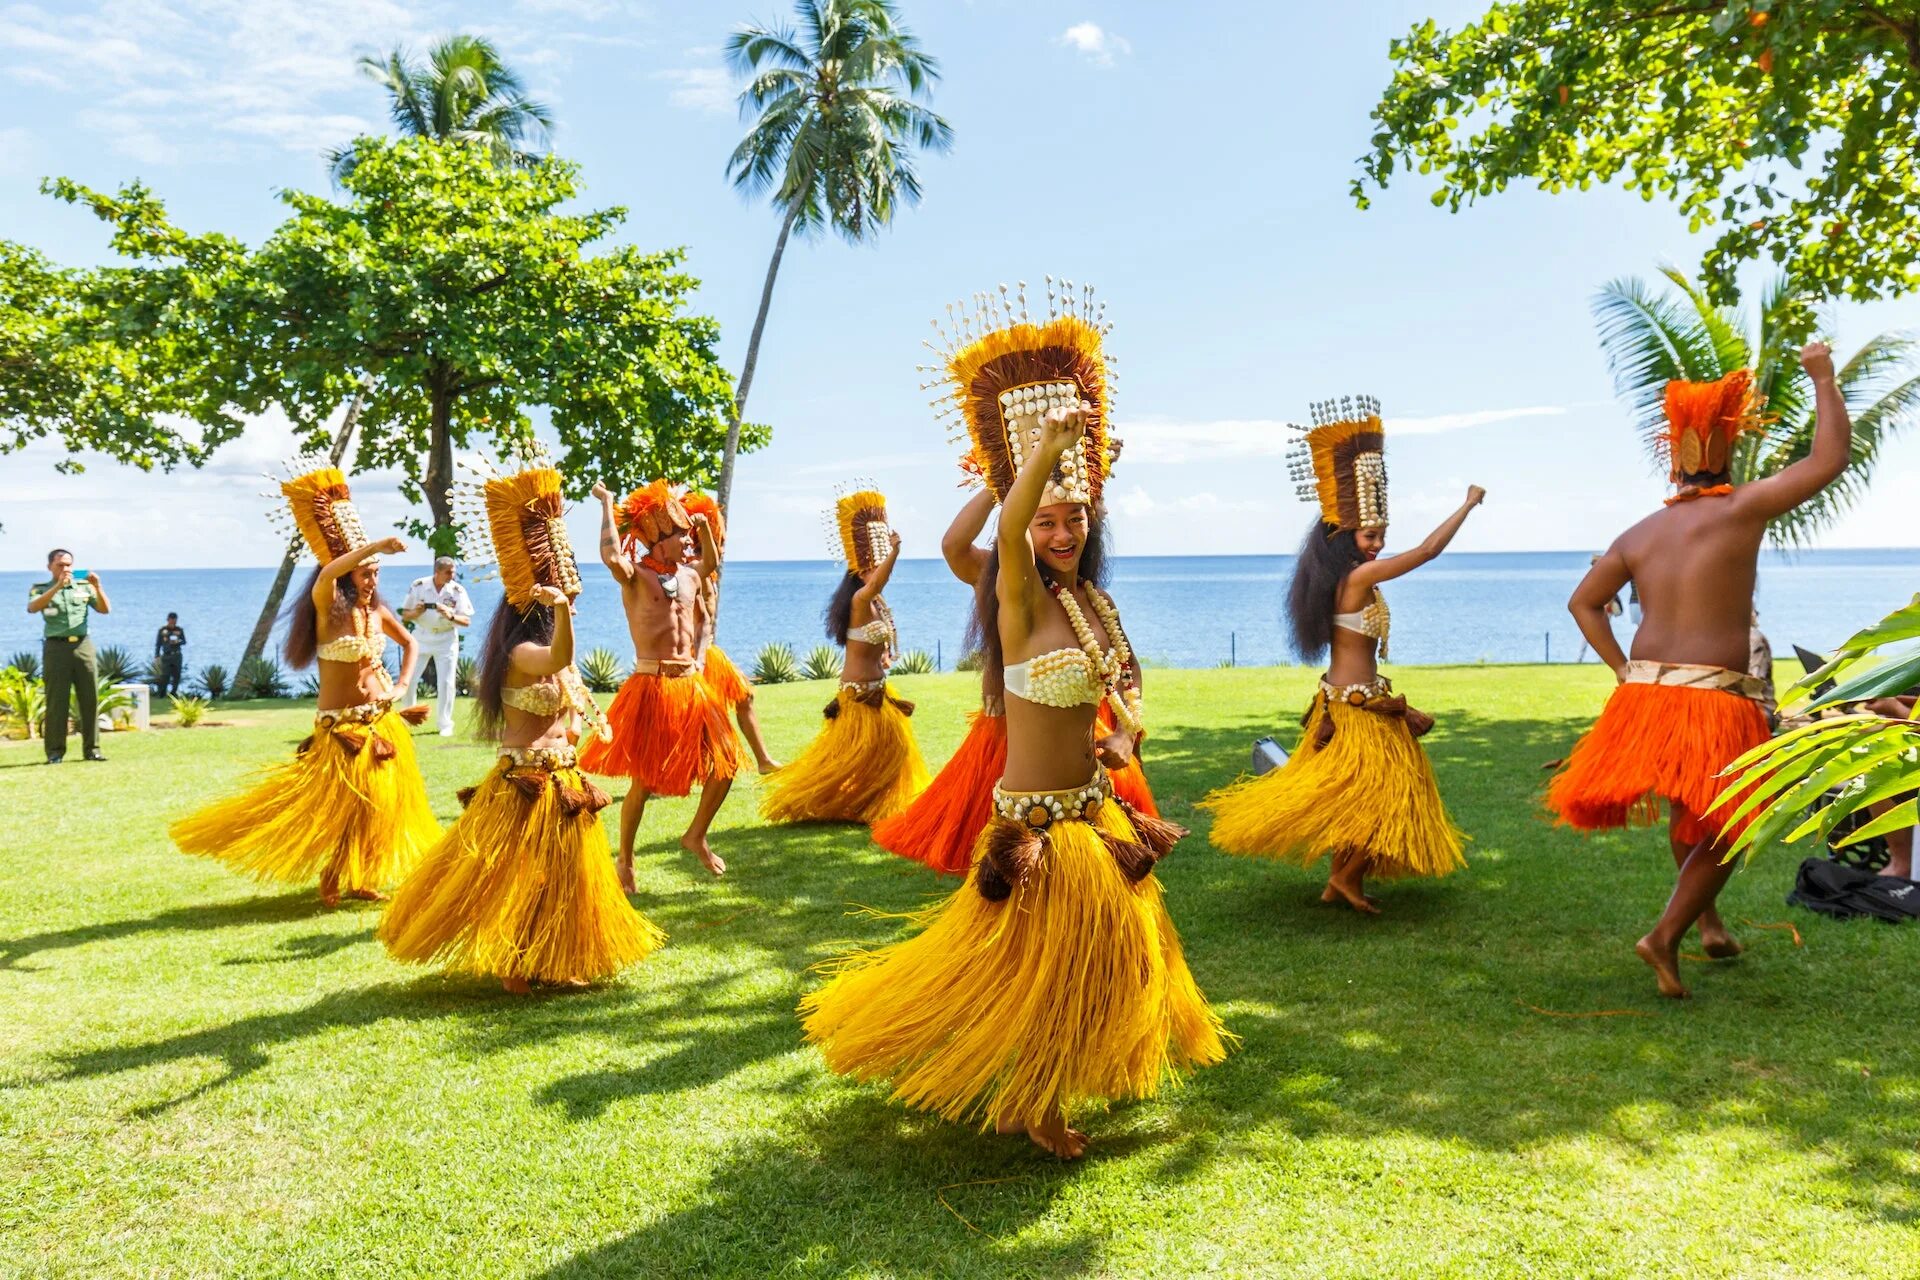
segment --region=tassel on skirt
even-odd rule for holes
[[[521,764],[506,755],[478,786],[462,793],[465,811],[395,894],[376,935],[396,959],[414,963],[442,963],[451,971],[498,978],[548,982],[592,981],[608,977],[643,959],[665,943],[665,935],[632,907],[619,887],[597,811],[610,799],[566,758],[555,767]]]
[[[169,835],[182,851],[219,860],[261,881],[301,884],[323,878],[343,892],[377,891],[401,879],[440,835],[417,764],[409,726],[399,713],[389,710],[367,721],[317,720],[313,735],[302,744],[293,760],[274,767],[250,790],[213,804],[172,824]]]
[[[842,685],[825,710],[825,725],[799,757],[770,776],[761,804],[761,816],[769,822],[846,821],[871,824],[900,813],[929,783],[928,773],[910,726],[911,703],[898,698],[890,685],[877,681],[869,685]]]

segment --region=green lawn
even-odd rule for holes
[[[1385,917],[1370,921],[1317,904],[1317,874],[1214,854],[1191,802],[1242,767],[1251,738],[1282,724],[1289,742],[1311,678],[1299,669],[1149,673],[1150,773],[1168,815],[1197,829],[1160,870],[1196,976],[1243,1043],[1233,1057],[1155,1099],[1084,1116],[1096,1146],[1078,1166],[915,1114],[831,1075],[801,1042],[793,1008],[815,962],[898,926],[848,907],[910,908],[945,887],[924,870],[873,849],[858,828],[761,829],[754,782],[742,781],[715,831],[730,873],[715,884],[673,846],[689,802],[657,803],[643,832],[639,905],[672,935],[669,947],[603,990],[526,999],[391,963],[373,938],[377,907],[322,910],[310,889],[260,888],[169,846],[164,825],[292,748],[308,712],[258,704],[221,709],[233,726],[109,737],[110,764],[37,768],[37,744],[0,748],[0,1274],[42,1276],[442,1276],[1245,1275],[1911,1276],[1920,1271],[1920,1038],[1913,1023],[1920,931],[1818,921],[1782,905],[1796,856],[1775,851],[1732,882],[1723,909],[1753,949],[1736,962],[1688,965],[1696,1000],[1665,1004],[1628,948],[1659,911],[1672,877],[1663,838],[1645,832],[1587,841],[1550,827],[1536,808],[1544,761],[1560,756],[1605,696],[1607,673],[1594,667],[1408,669],[1400,684],[1440,725],[1427,743],[1455,817],[1474,837],[1465,874],[1384,888]],[[977,686],[950,675],[901,679],[930,761],[952,750]],[[776,750],[791,754],[814,729],[825,686],[807,683],[763,692],[763,717]],[[483,746],[418,739],[441,818],[489,762]],[[1804,938],[1744,927],[1794,918]]]

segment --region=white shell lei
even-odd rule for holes
[[[1104,687],[1117,724],[1130,735],[1138,736],[1143,730],[1139,691],[1123,680],[1131,664],[1133,655],[1112,603],[1102,592],[1090,586],[1087,594],[1108,633],[1112,646],[1103,656],[1091,627],[1072,592],[1057,586],[1053,592],[1062,605],[1093,671]]]

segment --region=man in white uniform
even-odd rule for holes
[[[473,605],[464,587],[455,580],[455,560],[445,556],[436,559],[432,576],[414,580],[402,604],[401,617],[411,624],[421,656],[400,706],[413,705],[419,675],[428,657],[434,658],[438,691],[438,725],[440,736],[453,736],[460,630],[472,622]]]

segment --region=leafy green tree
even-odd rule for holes
[[[1607,283],[1593,303],[1601,344],[1620,396],[1628,404],[1643,435],[1651,442],[1664,428],[1664,390],[1670,379],[1713,380],[1742,367],[1751,367],[1771,421],[1763,432],[1743,436],[1733,454],[1732,479],[1738,484],[1772,475],[1810,453],[1815,427],[1813,384],[1801,367],[1786,318],[1800,315],[1809,305],[1806,289],[1792,276],[1778,277],[1765,291],[1752,329],[1738,308],[1713,304],[1703,288],[1682,272],[1668,268],[1665,288],[1630,278]],[[1863,497],[1883,445],[1912,424],[1920,410],[1920,344],[1903,333],[1883,333],[1872,338],[1837,369],[1837,381],[1853,418],[1852,455],[1846,471],[1820,494],[1775,520],[1770,531],[1776,542],[1805,546]]]
[[[1372,115],[1378,126],[1352,191],[1361,205],[1404,170],[1439,177],[1432,201],[1453,210],[1523,181],[1553,192],[1619,180],[1631,191],[1674,201],[1695,230],[1713,223],[1720,229],[1702,267],[1707,294],[1718,304],[1736,301],[1739,266],[1763,258],[1792,273],[1801,305],[1778,317],[1795,341],[1811,334],[1819,299],[1897,296],[1920,284],[1920,183],[1912,134],[1920,98],[1920,8],[1877,0],[1504,0],[1456,32],[1426,20],[1390,45],[1395,74]]]
[[[403,48],[394,48],[385,57],[365,56],[359,60],[360,70],[387,92],[393,125],[402,137],[468,142],[484,146],[498,164],[530,168],[536,162],[552,130],[552,115],[545,105],[528,97],[520,77],[501,57],[496,46],[485,38],[462,34],[436,41],[422,62]],[[342,182],[357,162],[357,149],[351,145],[328,152],[329,168],[336,182]]]
[[[867,240],[889,224],[898,206],[918,203],[922,191],[914,163],[916,150],[943,152],[951,147],[951,126],[923,104],[939,76],[937,63],[900,22],[892,0],[796,0],[800,31],[784,25],[741,27],[728,38],[726,54],[735,71],[750,78],[740,97],[742,112],[756,117],[727,163],[730,178],[744,193],[768,196],[782,218],[738,382],[716,494],[723,511],[729,502],[741,427],[778,272],[791,233],[813,234],[829,229],[852,244]]]

